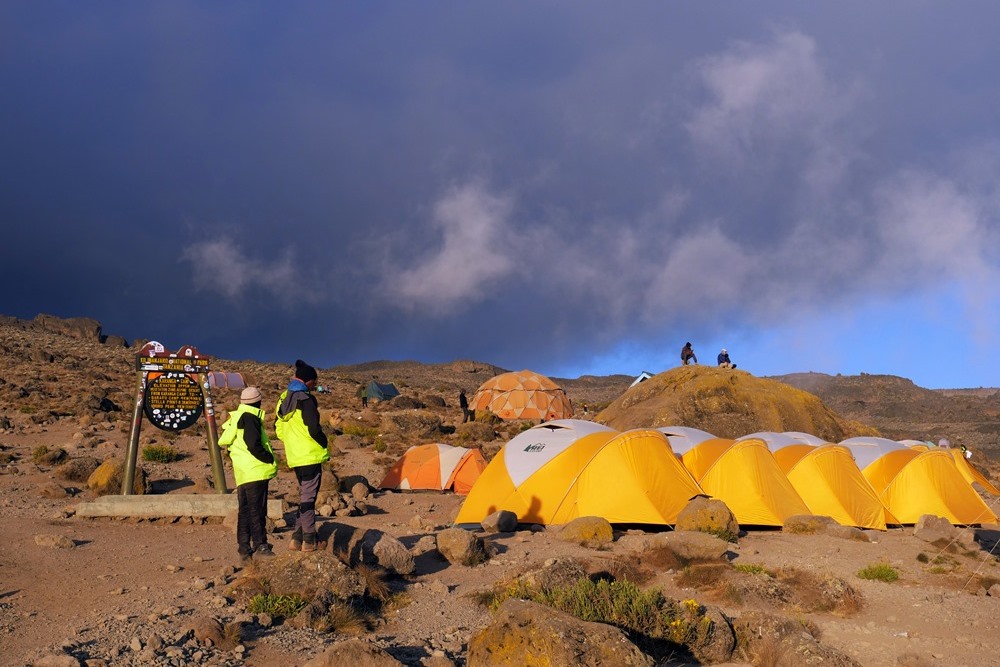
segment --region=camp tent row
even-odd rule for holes
[[[941,516],[958,525],[996,522],[997,517],[970,485],[972,479],[991,492],[994,487],[964,459],[959,460],[946,451],[920,451],[890,440],[865,438],[832,444],[805,433],[756,433],[733,441],[687,427],[668,427],[620,432],[592,422],[567,419],[540,424],[514,437],[488,465],[469,494],[456,519],[457,524],[476,524],[496,510],[512,511],[522,523],[559,524],[586,515],[602,516],[613,523],[674,524],[680,511],[694,495],[704,494],[725,501],[741,525],[781,526],[789,516],[805,514],[827,515],[844,525],[885,530],[887,524],[913,524],[925,513]]]

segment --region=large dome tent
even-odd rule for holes
[[[564,390],[547,377],[528,370],[500,374],[483,382],[469,402],[469,408],[476,412],[487,410],[505,420],[526,420],[547,421],[570,418],[574,415],[572,405]]]

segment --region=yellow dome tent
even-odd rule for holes
[[[548,378],[529,370],[515,371],[495,376],[482,384],[470,401],[469,408],[474,411],[488,410],[504,420],[542,420],[547,421],[572,418],[573,412],[572,404],[564,391]]]
[[[922,515],[929,514],[946,518],[955,525],[965,525],[996,522],[997,518],[960,472],[951,454],[943,449],[921,451],[884,438],[861,437],[844,440],[840,444],[850,449],[862,473],[869,482],[892,517],[900,524],[915,524]]]
[[[582,516],[600,516],[613,523],[667,525],[675,523],[680,510],[701,490],[671,450],[666,438],[660,431],[639,429],[621,433],[592,422],[577,420],[558,420],[531,428],[510,440],[485,469],[456,517],[456,524],[476,524],[495,511],[506,510],[516,513],[520,523],[561,524]]]
[[[828,443],[808,434],[792,432],[786,433],[761,432],[737,440],[756,438],[763,441],[774,456],[776,462],[812,514],[831,517],[841,525],[886,530],[886,511],[879,498],[856,465],[850,451],[846,448]]]
[[[792,515],[812,514],[779,467],[764,441],[757,439],[736,441],[719,438],[712,438],[699,443],[683,455],[683,463],[707,495],[724,501],[741,525],[780,526]]]

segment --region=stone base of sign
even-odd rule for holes
[[[145,518],[164,517],[224,517],[238,509],[238,502],[235,494],[179,494],[175,495],[107,495],[76,506],[76,517],[141,517]],[[267,517],[273,519],[281,519],[286,507],[281,499],[268,499],[267,504]]]

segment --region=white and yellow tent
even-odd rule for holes
[[[840,444],[850,449],[858,466],[888,511],[887,521],[902,524],[915,524],[922,515],[929,514],[946,518],[955,525],[965,525],[996,522],[997,518],[960,472],[951,453],[945,449],[929,449],[922,451],[885,438],[860,437],[844,440]]]
[[[702,492],[680,461],[673,453],[665,436],[657,430],[638,429],[621,433],[593,422],[577,420],[559,420],[530,428],[509,441],[483,472],[464,503],[456,519],[456,524],[476,524],[495,511],[506,510],[516,513],[520,523],[561,524],[582,516],[600,516],[613,523],[668,525],[676,522],[677,516],[690,499]]]

